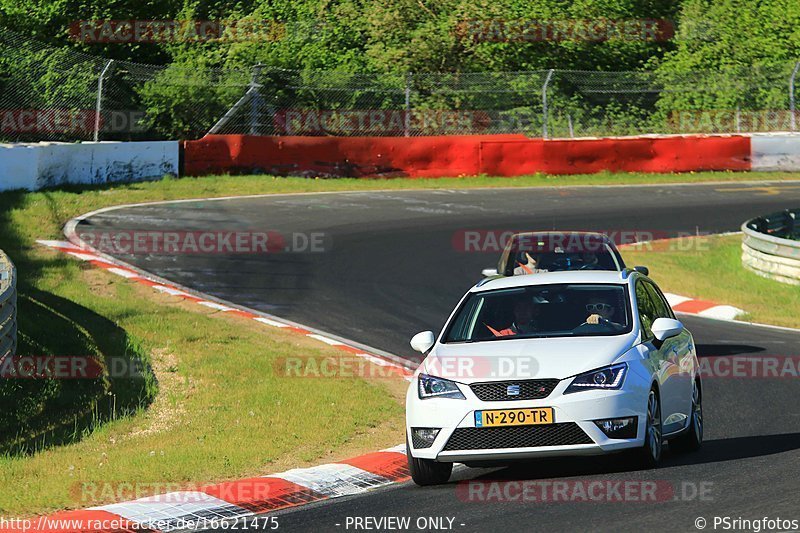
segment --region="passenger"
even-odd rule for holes
[[[496,337],[533,333],[539,329],[538,321],[541,314],[541,304],[546,301],[539,297],[530,298],[526,297],[516,301],[513,311],[514,319],[511,325],[507,328],[500,330],[495,329],[487,324],[485,325],[492,333]]]
[[[518,261],[517,262],[517,267],[513,270],[514,275],[520,275],[531,274],[541,272],[541,270],[537,268],[539,262],[534,258],[527,252],[525,252],[526,262],[524,264]]]

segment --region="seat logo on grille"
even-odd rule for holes
[[[520,385],[516,384],[511,384],[513,385],[508,385],[506,391],[507,396],[516,396],[520,394]]]

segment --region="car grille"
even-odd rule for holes
[[[507,381],[479,383],[472,384],[470,387],[477,397],[483,401],[507,401],[532,400],[546,398],[553,390],[560,381],[556,379],[537,379],[533,380]],[[507,390],[510,385],[519,385],[519,395],[508,395]]]
[[[569,445],[592,444],[591,438],[574,422],[557,424],[508,427],[478,428],[456,428],[442,451],[512,448],[520,448]]]

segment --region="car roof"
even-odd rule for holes
[[[525,238],[534,236],[546,239],[568,236],[578,236],[588,238],[593,241],[600,241],[606,243],[614,243],[606,234],[597,232],[573,231],[556,231],[550,230],[548,231],[530,231],[515,233],[512,237],[512,239]]]
[[[494,278],[486,278],[473,287],[469,292],[481,292],[490,290],[552,284],[585,283],[596,283],[625,285],[629,284],[631,278],[643,276],[633,270],[615,271],[603,271],[593,270],[591,271],[568,271],[548,272],[511,276],[502,276]]]

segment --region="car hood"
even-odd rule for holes
[[[611,364],[621,355],[633,346],[636,337],[633,333],[625,335],[569,338],[508,339],[470,343],[437,344],[419,368],[421,372],[465,383],[499,380],[538,379],[554,378],[562,379]]]

